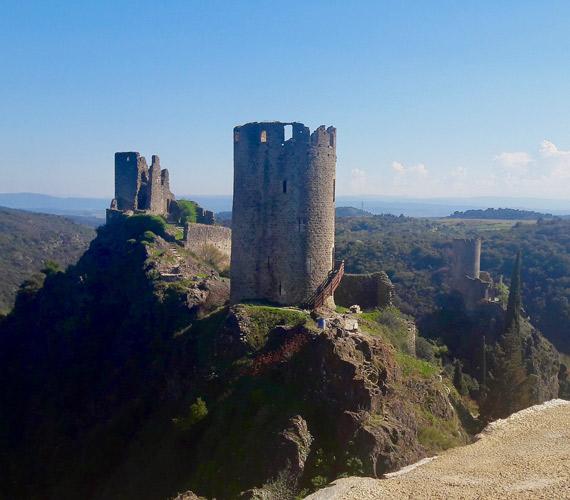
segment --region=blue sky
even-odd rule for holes
[[[497,195],[566,198],[570,179],[570,1],[427,1],[240,1],[80,2],[3,0],[0,21],[0,144],[2,152],[0,192],[32,191],[58,195],[112,196],[114,151],[136,150],[148,157],[159,153],[162,166],[169,168],[175,193],[229,194],[232,188],[232,126],[258,120],[301,121],[313,128],[323,123],[338,127],[338,193],[425,196]]]

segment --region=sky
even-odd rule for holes
[[[570,1],[409,0],[377,1],[294,0],[102,1],[93,2],[2,0],[0,22],[0,192],[36,192],[61,196],[113,196],[113,156],[116,151],[138,151],[148,158],[158,153],[163,167],[169,168],[174,193],[232,194],[232,130],[235,125],[262,120],[299,121],[311,127],[334,125],[337,129],[337,187],[339,194],[427,197],[456,196],[567,198],[570,175]]]

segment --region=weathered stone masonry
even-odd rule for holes
[[[489,300],[492,284],[492,280],[488,274],[481,272],[480,268],[481,250],[482,242],[481,238],[469,239],[458,239],[453,239],[452,248],[451,287],[462,294],[467,308],[472,308],[481,301]]]
[[[341,306],[348,307],[354,305],[358,305],[364,309],[369,309],[382,308],[391,305],[394,295],[394,286],[385,272],[377,272],[369,274],[345,274],[335,294],[335,303]]]
[[[321,126],[312,133],[302,123],[251,123],[234,128],[234,192],[232,222],[231,297],[233,303],[249,299],[260,299],[284,305],[296,305],[304,303],[324,281],[333,267],[334,245],[334,215],[336,148],[336,128]],[[291,127],[291,139],[285,140],[285,127]]]
[[[220,251],[227,259],[227,263],[229,263],[231,252],[231,230],[225,227],[195,223],[190,223],[185,225],[184,232],[184,246],[203,259],[209,247],[213,247]]]
[[[170,191],[169,180],[169,174],[166,169],[161,170],[159,157],[155,155],[152,156],[151,168],[147,166],[146,159],[137,152],[120,152],[115,154],[115,197],[111,205],[111,209],[126,212],[144,211],[157,215],[167,215],[174,196]]]

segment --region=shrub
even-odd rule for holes
[[[195,402],[191,404],[189,408],[189,412],[184,416],[172,419],[174,423],[181,431],[186,431],[193,427],[196,424],[204,419],[208,414],[208,410],[206,404],[202,398],[198,397]]]
[[[42,269],[41,270],[41,274],[42,273],[47,277],[57,273],[62,272],[62,270],[60,266],[57,262],[50,260],[46,260],[44,264],[44,268]]]
[[[419,335],[416,339],[416,355],[418,358],[432,363],[436,361],[436,353],[435,346],[431,342],[424,338]]]
[[[206,263],[218,271],[218,272],[228,267],[228,259],[226,255],[217,248],[210,244],[205,244],[201,252],[201,256],[205,263]]]
[[[126,240],[133,239],[139,240],[142,237],[146,239],[146,234],[149,233],[163,237],[166,235],[166,223],[162,217],[141,214],[137,214],[127,218],[123,221],[124,236]]]
[[[177,204],[179,208],[180,214],[179,222],[182,226],[186,223],[197,223],[197,209],[198,205],[196,202],[188,200],[177,200]]]

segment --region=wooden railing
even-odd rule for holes
[[[334,269],[330,271],[326,278],[308,300],[304,307],[308,309],[316,309],[323,306],[327,298],[333,295],[335,291],[338,287],[344,275],[344,261],[336,262]]]

